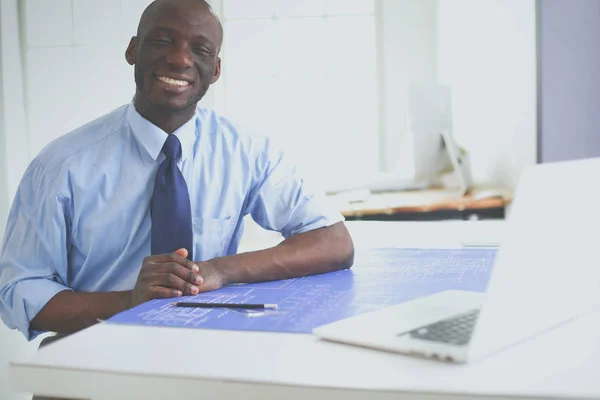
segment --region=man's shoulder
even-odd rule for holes
[[[200,127],[200,131],[203,134],[207,133],[211,135],[211,141],[221,141],[227,146],[233,148],[241,147],[248,151],[259,151],[269,145],[270,138],[263,133],[257,131],[243,124],[235,122],[231,119],[225,116],[218,114],[216,111],[199,107],[197,110],[198,119]]]
[[[50,172],[71,159],[76,159],[76,156],[90,151],[94,151],[96,145],[99,145],[114,134],[122,130],[123,124],[127,123],[125,116],[127,105],[124,105],[85,124],[53,140],[44,147],[34,159],[35,163]]]

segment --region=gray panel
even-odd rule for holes
[[[539,145],[539,161],[548,162],[590,157],[600,156],[600,0],[540,0],[538,4],[538,44],[540,95],[539,104],[540,130]]]

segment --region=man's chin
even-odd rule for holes
[[[194,100],[180,101],[164,100],[163,99],[156,101],[152,101],[153,105],[162,110],[176,113],[177,112],[181,112],[187,110],[191,108],[195,108],[198,102]]]
[[[165,95],[164,93],[151,90],[149,91],[139,87],[137,91],[149,106],[154,108],[158,111],[165,112],[179,113],[187,111],[190,109],[195,109],[198,103],[204,96],[208,88],[208,85],[200,93],[196,93],[193,95],[188,94],[170,95]]]

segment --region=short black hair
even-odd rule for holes
[[[151,17],[156,10],[160,3],[169,2],[176,2],[182,0],[155,0],[146,7],[141,16],[138,24],[137,31],[137,35],[138,39],[141,36],[142,28],[147,20]],[[220,20],[218,16],[211,6],[207,1],[203,0],[194,0],[201,3],[202,3],[211,14],[213,15],[217,22],[220,29],[220,37],[222,43],[223,37],[223,28]],[[220,50],[221,43],[218,43],[218,47]]]

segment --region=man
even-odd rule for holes
[[[52,142],[32,161],[25,173],[13,203],[0,256],[0,315],[9,327],[19,329],[29,341],[44,331],[71,333],[151,299],[191,295],[220,288],[224,284],[282,279],[349,268],[353,259],[353,244],[339,213],[328,211],[307,189],[294,167],[265,139],[247,137],[226,120],[195,105],[219,77],[222,65],[218,56],[223,36],[221,24],[203,0],[157,0],[143,12],[137,34],[126,49],[126,59],[134,68],[136,91],[134,101]],[[248,213],[264,228],[280,231],[286,239],[274,248],[235,255],[242,231],[242,217]]]

